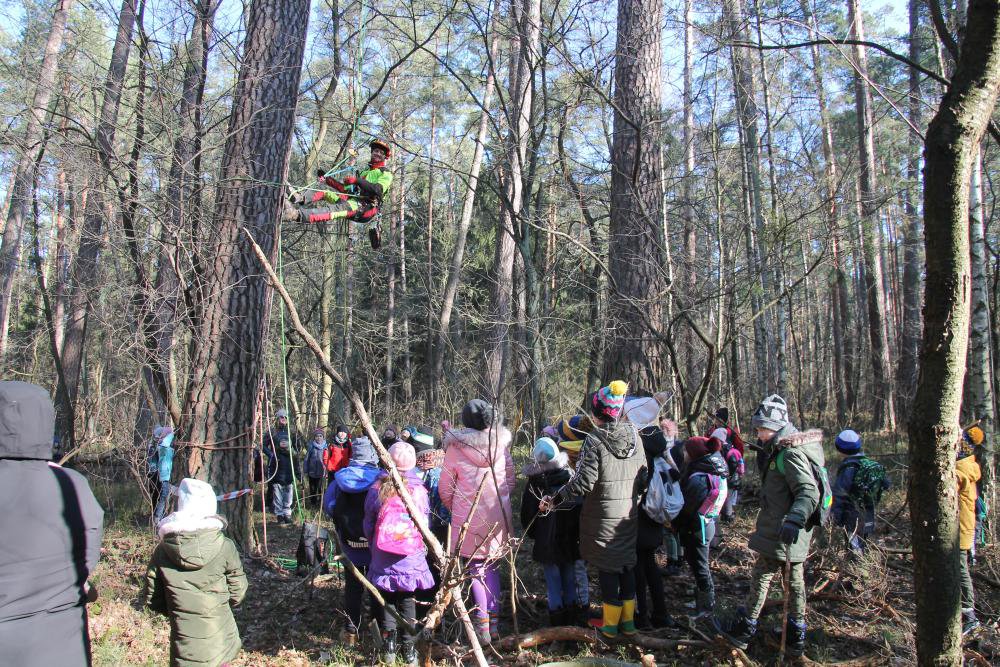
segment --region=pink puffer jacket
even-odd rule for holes
[[[462,557],[481,559],[498,556],[507,542],[512,530],[512,510],[510,497],[514,486],[514,464],[510,448],[512,435],[504,426],[493,426],[490,430],[478,431],[467,428],[446,431],[443,443],[446,452],[440,480],[439,492],[442,502],[451,512],[451,544],[453,552],[457,551]],[[469,516],[472,504],[481,480],[487,476],[483,492],[462,544],[458,546],[458,539],[461,528]]]

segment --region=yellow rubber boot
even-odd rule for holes
[[[590,624],[598,629],[601,634],[609,638],[614,638],[618,636],[619,630],[619,625],[622,615],[623,606],[605,603],[603,605],[603,619],[591,619]]]
[[[620,632],[627,636],[635,635],[637,631],[634,620],[636,605],[636,599],[635,598],[623,602],[621,620],[619,627]]]

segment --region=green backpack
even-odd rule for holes
[[[886,476],[886,469],[879,463],[866,457],[859,459],[856,463],[856,469],[851,487],[848,491],[849,498],[859,507],[873,507],[878,504],[882,496],[884,483]]]
[[[806,520],[804,528],[809,530],[817,526],[825,525],[829,521],[833,499],[832,488],[826,468],[818,465],[809,459],[810,464],[820,495],[820,501],[816,508]],[[778,454],[775,460],[775,467],[780,474],[784,475],[784,453],[788,450],[782,449]]]

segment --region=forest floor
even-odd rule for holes
[[[914,665],[912,560],[908,554],[908,519],[899,482],[883,499],[877,544],[861,562],[848,559],[839,540],[819,539],[805,572],[809,591],[807,664],[876,665]],[[245,602],[235,611],[245,648],[233,666],[372,665],[369,648],[347,649],[338,640],[343,623],[343,572],[337,567],[309,583],[285,568],[295,556],[299,526],[279,526],[267,516],[267,555],[243,558],[250,585]],[[168,663],[169,631],[167,620],[140,608],[141,583],[155,540],[148,523],[149,513],[136,486],[90,474],[93,486],[106,511],[106,531],[101,561],[93,577],[102,597],[89,610],[95,665],[162,665]],[[712,632],[703,621],[692,629],[652,631],[648,636],[663,640],[683,640],[681,647],[641,651],[632,645],[551,645],[491,654],[495,664],[536,665],[598,656],[638,665],[643,654],[651,654],[658,665],[743,664],[722,642],[709,641]],[[750,493],[735,522],[726,526],[721,547],[713,551],[713,568],[721,616],[737,606],[745,596],[754,555],[746,546],[757,504]],[[968,646],[967,664],[1000,664],[1000,548],[994,545],[980,552],[975,577],[978,610],[984,626]],[[527,555],[531,548],[522,549],[516,562],[519,576],[518,623],[522,634],[548,624],[541,570]],[[769,628],[780,624],[782,609],[780,585],[774,585],[758,637],[746,654],[763,665],[774,661],[778,644],[766,638]],[[694,599],[694,582],[686,569],[681,576],[665,578],[668,606],[676,618],[683,620]],[[439,647],[449,657],[438,664],[454,664],[461,653],[460,629],[455,619],[445,616]],[[501,635],[513,634],[509,598],[505,604]],[[259,537],[265,527],[258,510],[256,524]],[[599,597],[591,592],[592,606]]]

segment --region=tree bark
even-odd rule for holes
[[[883,286],[883,271],[879,238],[876,228],[880,223],[878,216],[879,209],[875,165],[874,137],[871,92],[868,83],[867,55],[864,48],[855,44],[852,48],[855,67],[854,78],[857,126],[859,141],[860,188],[862,244],[865,280],[864,284],[868,307],[868,329],[873,383],[872,428],[894,430],[896,426],[886,310]],[[850,38],[857,40],[865,40],[864,27],[857,0],[847,0],[849,22],[851,26]]]
[[[610,334],[604,360],[603,382],[624,378],[636,388],[654,391],[665,378],[667,370],[662,339],[662,302],[666,293],[665,262],[661,223],[663,197],[662,166],[659,158],[661,78],[661,53],[662,0],[619,0],[614,77],[614,112],[611,163],[612,170],[608,257],[609,278],[608,295],[608,326]]]
[[[36,162],[34,156],[42,139],[44,124],[55,85],[59,52],[61,48],[72,0],[56,0],[50,29],[46,40],[42,62],[38,74],[38,82],[25,120],[18,160],[10,190],[6,219],[0,250],[0,361],[6,356],[13,285],[20,256],[21,239],[31,203],[31,185],[35,180]]]
[[[959,418],[967,350],[970,298],[969,231],[968,210],[970,181],[980,141],[996,102],[1000,77],[1000,6],[990,0],[972,0],[969,7],[969,21],[956,69],[939,108],[926,133],[924,159],[924,232],[927,263],[923,337],[917,390],[908,427],[910,463],[909,504],[912,520],[917,660],[920,665],[960,665],[963,661],[960,628],[959,562],[955,472],[955,444],[960,436]]]
[[[276,250],[276,221],[281,210],[282,188],[286,175],[310,4],[307,0],[254,0],[248,10],[246,39],[228,128],[211,230],[206,230],[211,262],[205,301],[194,333],[191,356],[193,369],[187,391],[184,413],[189,422],[183,431],[191,445],[187,462],[187,474],[210,482],[219,493],[244,488],[248,479],[257,392],[262,378],[264,325],[269,289],[253,249],[240,229],[245,229],[272,258]],[[249,495],[223,504],[234,539],[248,547],[251,541]]]

